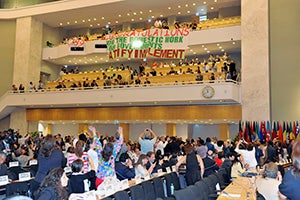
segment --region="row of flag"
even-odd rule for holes
[[[240,121],[239,124],[239,139],[243,139],[248,142],[251,142],[255,140],[265,141],[267,142],[276,138],[286,144],[288,144],[290,140],[297,138],[300,138],[300,136],[299,131],[300,133],[299,125],[298,121],[288,122],[282,122],[274,121],[273,124],[269,121],[263,121],[259,122],[255,121]]]

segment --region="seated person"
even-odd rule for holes
[[[158,169],[162,169],[163,159],[164,158],[162,158],[158,160],[156,160],[155,153],[151,151],[150,151],[147,153],[148,161],[146,165],[146,169],[148,170],[154,163],[155,165],[155,166],[152,171],[151,173],[157,173]]]
[[[281,174],[278,170],[278,166],[273,162],[270,162],[264,166],[265,169],[263,173],[263,177],[259,177],[256,181],[256,184],[258,192],[266,198],[264,199],[271,199],[273,200],[280,199],[278,193],[278,187],[282,180],[282,178]]]
[[[216,172],[219,168],[215,161],[206,155],[208,154],[210,155],[214,153],[210,150],[207,152],[207,154],[203,152],[201,152],[201,155],[200,155],[203,161],[204,167],[204,172],[203,177],[206,177],[212,174],[216,173]]]
[[[200,71],[197,75],[196,80],[197,81],[203,81],[203,76]]]
[[[240,154],[232,154],[231,157],[235,157],[232,160],[231,174],[231,178],[236,178],[242,173],[246,171],[247,165],[245,166],[243,166],[243,156]]]
[[[72,175],[71,173],[69,184],[70,184],[69,191],[71,193],[83,193],[89,191],[89,187],[88,180],[94,177],[95,177],[95,167],[92,159],[89,156],[89,162],[91,167],[91,171],[84,173],[84,164],[82,160],[80,159],[75,160],[72,164],[71,166],[72,170]]]
[[[3,176],[8,174],[7,171],[7,165],[5,164],[6,162],[6,154],[2,151],[0,151],[0,176]]]
[[[171,75],[172,74],[176,74],[176,72],[172,66],[171,69],[168,74]]]
[[[19,162],[21,167],[23,167],[27,165],[30,159],[32,159],[34,154],[33,155],[33,151],[29,148],[28,149],[27,145],[22,145],[20,151],[20,156],[17,157],[14,152],[13,154],[12,152],[12,157],[13,159],[18,161]]]
[[[142,178],[143,178],[150,175],[155,167],[156,164],[152,164],[148,170],[147,170],[146,166],[148,162],[148,159],[146,155],[145,154],[141,154],[143,155],[140,155],[138,160],[135,164],[135,172],[136,176],[138,176]]]
[[[127,153],[122,153],[120,156],[119,160],[120,161],[115,163],[115,167],[117,178],[120,180],[128,179],[129,180],[133,179],[135,176],[135,170],[133,166],[132,162]]]

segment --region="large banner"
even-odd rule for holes
[[[188,45],[187,39],[189,34],[189,29],[182,28],[180,29],[171,30],[165,29],[159,29],[137,30],[115,34],[111,34],[106,36],[106,40],[107,48],[109,55],[109,59],[122,58],[145,58],[149,57],[174,59],[175,58],[184,58],[185,50]]]

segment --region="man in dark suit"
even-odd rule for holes
[[[121,180],[127,179],[129,180],[135,177],[135,170],[130,159],[128,154],[126,153],[122,153],[120,156],[119,160],[120,161],[115,163],[115,168],[117,176],[118,179]]]

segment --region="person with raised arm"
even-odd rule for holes
[[[150,151],[154,151],[154,144],[156,143],[157,135],[151,129],[147,128],[142,132],[140,134],[138,138],[139,138],[139,143],[141,146],[141,150],[142,154],[146,154]]]
[[[115,159],[120,149],[123,142],[123,131],[122,127],[119,127],[117,133],[116,137],[116,141],[114,143],[108,142],[104,142],[102,146],[100,140],[97,135],[95,127],[89,125],[89,129],[93,134],[95,145],[95,151],[97,152],[98,158],[98,162],[99,162],[97,171],[96,172],[96,188],[102,183],[105,177],[116,177],[115,166]]]

